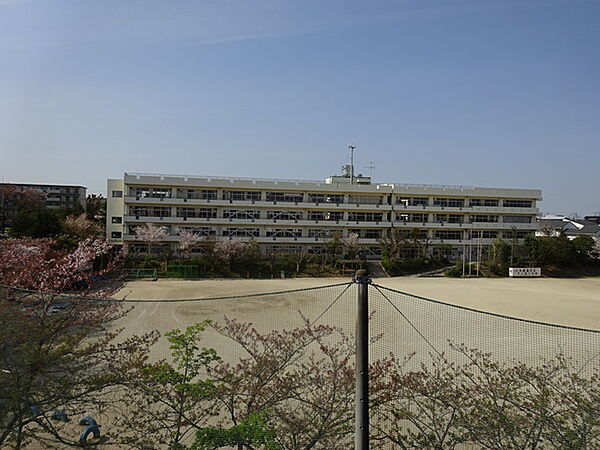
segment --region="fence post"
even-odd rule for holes
[[[356,326],[356,356],[355,379],[356,383],[355,438],[355,450],[369,450],[369,421],[368,370],[369,365],[368,348],[369,335],[368,330],[368,287],[371,281],[366,271],[362,269],[357,271],[354,277],[354,282],[358,284],[358,296]]]

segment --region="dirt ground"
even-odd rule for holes
[[[130,300],[150,300],[146,302],[127,304],[133,309],[119,323],[125,330],[126,335],[157,329],[162,332],[182,327],[207,319],[222,322],[224,316],[253,323],[261,331],[301,326],[302,320],[298,312],[312,320],[322,313],[341,292],[342,287],[311,291],[295,294],[193,302],[151,302],[160,299],[191,299],[243,295],[309,288],[347,282],[347,278],[310,279],[300,278],[281,280],[212,280],[190,281],[170,280],[129,282],[115,297]],[[381,286],[440,301],[519,318],[576,327],[600,330],[600,277],[573,279],[459,279],[428,277],[400,277],[374,280]],[[510,340],[510,346],[518,340],[523,349],[533,339],[548,341],[537,328],[514,321],[504,321],[410,298],[405,301],[399,295],[387,293],[398,298],[408,317],[433,342],[443,346],[447,339],[463,340],[466,335],[478,348],[492,337],[495,346],[504,339]],[[383,301],[381,295],[375,294],[371,309],[378,310],[373,319],[372,329],[379,332],[391,334],[393,339],[415,344],[404,351],[416,350],[417,342],[421,342],[396,311],[386,304],[374,303]],[[355,291],[353,285],[322,318],[321,322],[337,325],[350,332],[354,329]],[[242,356],[226,339],[208,331],[206,345],[233,358]],[[153,356],[157,358],[168,357],[168,347],[164,340],[155,347]],[[386,353],[388,349],[382,347],[381,352]]]

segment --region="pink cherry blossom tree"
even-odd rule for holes
[[[180,229],[178,233],[179,237],[178,250],[182,255],[187,256],[193,247],[199,240],[198,236],[191,231],[187,229]]]
[[[136,239],[137,239],[147,244],[147,253],[150,253],[151,246],[155,245],[160,243],[166,239],[168,235],[168,229],[163,226],[159,226],[152,223],[145,223],[145,224],[136,228],[135,231]]]

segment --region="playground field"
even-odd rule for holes
[[[163,332],[205,320],[222,321],[225,316],[252,323],[262,331],[300,326],[302,322],[299,312],[311,320],[320,315],[331,303],[340,289],[306,291],[296,294],[191,302],[154,302],[150,300],[179,299],[197,299],[227,296],[243,296],[253,294],[310,288],[347,282],[347,278],[312,279],[301,278],[281,280],[217,280],[183,281],[177,280],[131,281],[114,298],[146,301],[128,304],[132,309],[120,322],[126,336],[156,329]],[[457,279],[429,277],[376,278],[378,285],[415,295],[485,311],[526,319],[563,325],[600,330],[600,277],[573,279],[552,279],[548,278],[530,279]],[[349,331],[353,330],[355,308],[353,291],[348,291],[320,320],[324,323],[338,325]],[[206,345],[233,356],[229,341],[208,332]],[[452,326],[444,315],[433,310],[430,323],[434,326]],[[154,357],[166,357],[168,352],[164,339],[154,350]],[[384,331],[402,321],[391,321],[386,318],[378,327]],[[423,314],[428,314],[425,308]]]

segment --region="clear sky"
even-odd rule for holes
[[[376,182],[393,182],[539,188],[543,190],[542,212],[590,214],[600,210],[600,0],[326,0],[198,0],[194,1],[108,0],[0,0],[0,175],[5,181],[56,182],[88,185],[90,192],[105,192],[107,178],[120,178],[124,171],[306,179],[321,179],[338,171],[347,158],[347,145],[356,144],[356,167],[363,173],[371,160],[375,165],[374,178]]]

